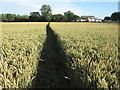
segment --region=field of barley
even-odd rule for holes
[[[0,68],[1,66],[0,81],[0,88],[31,88],[34,80],[34,83],[39,83],[37,87],[69,87],[71,88],[75,87],[80,88],[92,88],[90,89],[105,88],[110,89],[115,88],[119,88],[118,78],[119,74],[118,63],[118,24],[94,23],[51,23],[50,26],[46,27],[47,23],[2,23],[2,41],[1,50],[2,54]],[[63,65],[65,68],[65,74],[63,71]],[[63,84],[64,80],[66,82]],[[49,33],[49,29],[51,30]],[[62,82],[58,82],[61,80]]]

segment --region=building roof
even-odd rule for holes
[[[93,16],[82,16],[79,18],[84,19],[92,18],[92,19],[96,17]]]

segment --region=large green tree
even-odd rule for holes
[[[120,12],[115,12],[113,13],[112,13],[111,17],[112,21],[119,21],[120,23]]]
[[[77,21],[80,17],[78,15],[74,15],[74,20],[72,21]]]
[[[57,22],[61,22],[66,21],[66,17],[65,19],[64,15],[60,14],[54,14],[56,15],[52,15],[52,17],[51,21]]]
[[[103,18],[105,19],[103,20],[111,20],[111,17],[107,16]]]
[[[7,20],[10,21],[14,21],[14,15],[9,13],[5,16],[7,16]]]
[[[7,20],[8,22],[7,15],[6,14],[1,14],[1,20],[6,22]]]
[[[70,11],[68,11],[64,13],[64,15],[67,19],[68,22],[75,21],[80,17],[76,15],[72,12]]]
[[[40,16],[39,12],[31,12],[29,18],[31,21],[39,21],[40,20]]]
[[[40,8],[41,13],[42,17],[41,15],[42,18],[40,18],[44,21],[50,21],[52,16],[52,11],[50,6],[48,5],[42,5],[41,10]]]

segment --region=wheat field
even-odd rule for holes
[[[56,23],[52,22],[50,25],[53,30],[58,36],[62,46],[66,54],[67,58],[67,60],[65,64],[67,67],[68,74],[69,74],[67,78],[71,79],[70,80],[70,87],[89,88],[95,89],[100,88],[105,88],[109,89],[114,88],[119,88],[118,77],[119,77],[118,60],[118,25],[116,24],[94,23]],[[47,23],[38,23],[40,22],[34,23],[33,22],[27,23],[22,22],[20,23],[0,23],[2,25],[2,29],[1,42],[2,40],[1,49],[2,54],[1,57],[1,61],[0,68],[1,66],[0,80],[1,88],[30,88],[31,86],[32,81],[35,77],[37,70],[38,61],[41,57],[40,58],[40,54],[43,48],[43,42],[44,44],[46,37],[47,39],[46,32],[46,27]]]
[[[1,68],[1,74],[0,74],[2,78],[1,83],[2,81],[3,85],[2,87],[7,88],[16,88],[23,87],[21,88],[29,87],[32,80],[33,77],[34,79],[34,75],[36,72],[37,58],[38,50],[38,45],[41,49],[42,47],[42,43],[44,42],[45,36],[45,25],[47,24],[39,23],[41,24],[35,23],[3,23],[2,26],[2,51]]]
[[[65,48],[68,58],[69,65],[68,63],[68,65],[72,70],[70,74],[71,82],[73,86],[71,87],[81,87],[86,88],[84,87],[93,88],[108,88],[106,89],[115,88],[119,88],[118,77],[119,77],[118,72],[119,72],[118,67],[118,25],[116,24],[95,23],[63,23],[57,24],[53,23],[51,26],[59,35],[63,43],[63,47]]]

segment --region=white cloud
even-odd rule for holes
[[[119,0],[27,0],[29,2],[119,2]],[[22,2],[27,1],[25,0],[0,0],[0,2]]]
[[[58,2],[42,2],[43,0],[38,0],[41,1],[41,2],[32,2],[33,0],[30,0],[28,1],[28,0],[22,0],[20,2],[18,2],[19,5],[23,5],[27,7],[31,7],[34,8],[35,11],[39,11],[39,10],[43,4],[47,4],[51,6],[52,9],[52,12],[53,14],[64,14],[64,12],[69,11],[69,10],[78,15],[80,15],[83,13],[82,8],[79,7],[73,6],[71,2],[66,2],[66,3],[60,2],[59,4]],[[16,1],[16,0],[7,0],[7,1]],[[48,1],[48,0],[44,0],[44,1]],[[49,0],[49,1],[53,1],[53,0]],[[70,1],[70,0],[66,0],[66,1]],[[54,1],[57,1],[57,0],[54,0]],[[6,0],[3,1],[6,1]],[[59,0],[58,0],[59,1]]]
[[[60,14],[58,13],[63,14],[65,13],[63,12],[69,11],[69,10],[73,12],[74,14],[81,15],[83,13],[82,8],[73,6],[72,4],[68,3],[66,4],[58,4],[54,6],[55,5],[51,5],[52,10],[53,14]]]
[[[28,2],[27,0],[24,0],[24,2],[20,2],[21,4],[29,6],[36,8],[40,8],[40,5],[32,2]]]
[[[12,2],[17,2],[19,6],[20,5],[23,5],[27,7],[27,8],[32,7],[33,9],[33,11],[39,11],[39,10],[43,4],[49,4],[50,5],[52,9],[52,13],[55,14],[64,14],[64,12],[69,11],[69,10],[76,14],[80,16],[85,14],[85,10],[84,10],[80,7],[78,7],[72,4],[72,2],[89,2],[87,1],[92,2],[102,2],[100,1],[105,2],[116,2],[119,0],[0,0],[0,2],[9,2],[7,3]],[[30,12],[30,9],[27,11]]]
[[[0,0],[2,2],[26,2],[24,1],[33,2],[70,2],[72,0]]]

